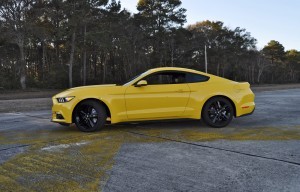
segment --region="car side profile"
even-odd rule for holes
[[[251,90],[249,83],[241,83],[198,71],[184,68],[167,67],[148,70],[123,85],[104,85],[86,86],[69,89],[56,95],[52,98],[53,102],[52,113],[52,121],[64,125],[75,123],[79,130],[86,132],[91,132],[101,128],[107,123],[113,124],[123,122],[130,122],[156,120],[177,119],[203,119],[206,124],[212,127],[220,128],[228,125],[234,117],[239,117],[253,113],[255,106],[254,100],[255,96]]]

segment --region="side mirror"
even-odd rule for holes
[[[136,87],[141,87],[149,85],[148,84],[146,80],[142,80],[138,82],[137,82],[135,86]]]

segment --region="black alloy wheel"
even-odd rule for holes
[[[96,101],[89,100],[81,103],[76,107],[74,115],[74,120],[76,125],[80,131],[87,132],[92,132],[97,130],[101,128],[105,125],[107,117],[106,111],[104,107],[98,102]]]
[[[216,97],[207,101],[202,111],[202,117],[205,123],[210,126],[212,127],[219,128],[227,126],[231,121],[233,118],[233,114],[234,112],[233,107],[231,103],[228,99],[221,97]]]

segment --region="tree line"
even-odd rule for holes
[[[1,0],[0,8],[0,87],[11,89],[34,87],[41,88],[64,88],[92,84],[121,83],[133,76],[151,68],[168,66],[185,67],[205,71],[205,48],[207,46],[208,72],[217,75],[237,81],[247,81],[251,83],[285,83],[300,82],[300,52],[296,50],[287,50],[276,40],[270,41],[261,51],[256,48],[256,39],[245,29],[238,27],[233,29],[226,26],[220,21],[203,21],[184,27],[186,20],[186,9],[182,8],[180,0],[139,0],[137,4],[138,13],[134,14],[125,9],[121,9],[121,2],[112,0]]]

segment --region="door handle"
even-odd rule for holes
[[[177,89],[177,92],[182,93],[183,91],[183,89],[179,89],[178,91]]]

